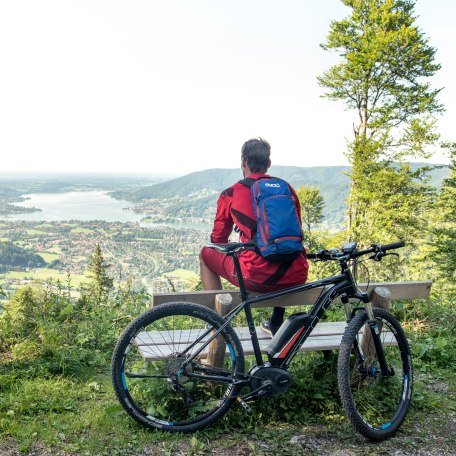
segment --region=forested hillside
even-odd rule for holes
[[[242,178],[241,169],[210,169],[193,173],[154,185],[113,192],[109,194],[115,198],[138,202],[150,199],[173,199],[167,210],[169,214],[188,211],[192,213],[196,210],[202,212],[211,211],[220,192]],[[347,166],[340,166],[298,167],[274,165],[269,169],[269,174],[286,179],[296,189],[303,185],[310,186],[318,188],[325,201],[324,214],[325,222],[337,227],[343,223],[349,189],[349,179],[347,175],[351,168]],[[430,186],[439,187],[443,179],[449,172],[447,166],[433,169],[429,173]],[[416,169],[427,165],[421,163],[412,163],[411,168]]]
[[[42,267],[46,264],[43,258],[39,255],[28,251],[18,246],[11,242],[0,242],[0,271],[14,270],[32,267]]]

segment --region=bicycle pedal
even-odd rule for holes
[[[252,413],[252,409],[251,408],[241,397],[237,397],[237,400],[240,404],[248,413]]]

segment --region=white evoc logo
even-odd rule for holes
[[[265,186],[268,187],[280,188],[280,184],[277,183],[273,184],[269,183],[265,183]]]

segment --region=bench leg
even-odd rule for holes
[[[391,298],[391,294],[387,287],[377,287],[372,290],[371,294],[371,298],[372,306],[388,310],[389,304]],[[376,351],[374,345],[370,329],[371,328],[365,327],[363,331],[361,346],[362,351],[367,357],[375,356]],[[382,324],[380,322],[378,325],[379,332],[381,333],[382,328]]]
[[[325,362],[328,362],[333,361],[334,357],[334,352],[331,350],[324,350],[322,351],[323,357]]]
[[[207,363],[208,364],[214,367],[222,368],[224,364],[224,361],[226,349],[226,344],[223,337],[219,336],[212,341],[208,348]],[[229,294],[217,294],[215,298],[215,311],[222,316],[227,315],[230,311],[232,307],[232,296]]]

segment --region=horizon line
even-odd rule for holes
[[[99,176],[120,176],[145,177],[173,177],[171,178],[182,177],[194,173],[215,170],[234,170],[239,169],[230,167],[225,168],[221,167],[216,167],[212,168],[208,168],[195,170],[183,173],[159,172],[131,171],[122,172],[118,171],[61,171],[57,170],[53,171],[0,171],[0,178],[13,176],[18,177],[25,176],[23,177],[42,176],[40,177],[61,175],[66,176],[80,176],[84,175]],[[352,166],[348,164],[328,165],[311,165],[307,166],[289,165],[274,164],[270,167],[316,168],[331,168],[342,167],[349,168]],[[407,163],[414,164],[412,163],[426,164],[438,166],[449,166],[448,163],[425,161],[410,161]]]

